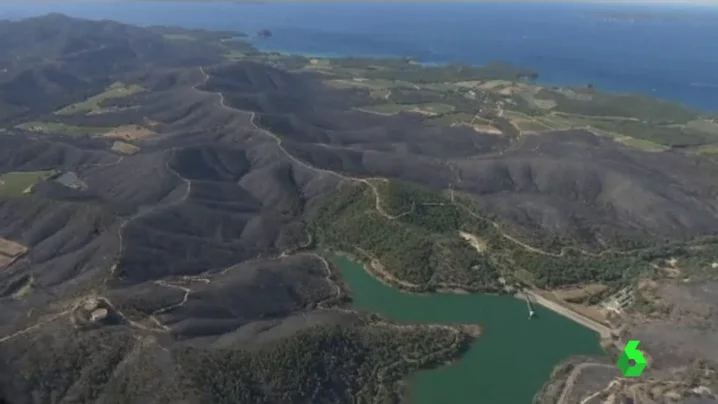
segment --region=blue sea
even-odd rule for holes
[[[140,25],[177,25],[191,27],[240,30],[250,33],[266,28],[275,34],[269,39],[255,41],[259,49],[319,56],[379,56],[383,57],[410,56],[427,63],[459,63],[483,64],[494,60],[535,69],[544,83],[562,85],[584,85],[590,83],[600,89],[617,92],[638,92],[678,102],[708,111],[718,111],[718,6],[602,4],[572,3],[447,3],[367,2],[259,3],[245,4],[218,2],[87,1],[65,2],[0,2],[0,18],[15,19],[55,12],[92,19],[112,19]],[[655,18],[632,21],[606,21],[597,12],[651,13]]]

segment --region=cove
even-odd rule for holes
[[[350,290],[354,308],[380,314],[393,321],[410,323],[479,324],[483,333],[472,345],[470,351],[454,364],[416,373],[410,377],[410,393],[414,404],[530,404],[535,394],[548,379],[555,365],[573,355],[604,355],[597,333],[540,306],[534,308],[538,317],[530,320],[525,302],[509,296],[478,294],[438,294],[420,295],[404,293],[377,280],[361,265],[341,256],[331,257]]]

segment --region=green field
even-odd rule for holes
[[[564,130],[572,128],[578,128],[588,126],[581,122],[577,122],[566,119],[556,116],[543,116],[533,118],[538,122],[539,122],[549,127],[553,128],[553,130]]]
[[[112,129],[107,127],[84,127],[69,125],[57,122],[40,122],[34,121],[32,122],[28,122],[20,125],[17,127],[30,131],[44,133],[54,133],[71,136],[81,136],[98,135],[106,133]]]
[[[190,35],[184,34],[163,34],[163,37],[170,40],[178,40],[195,41],[198,39]]]
[[[454,110],[454,107],[450,105],[437,103],[411,104],[402,104],[386,103],[388,104],[372,105],[359,108],[364,111],[381,114],[397,114],[403,112],[414,112],[432,115],[440,115],[450,113]]]
[[[474,115],[469,113],[453,113],[451,114],[446,114],[438,118],[434,119],[434,121],[446,124],[469,123],[473,120],[475,124],[482,124],[487,125],[492,122],[486,120],[482,118],[478,118],[474,119]]]
[[[416,89],[416,86],[408,82],[387,80],[383,79],[354,79],[350,80],[342,79],[335,79],[327,81],[332,87],[344,89],[349,88],[387,89],[396,88]]]
[[[30,171],[28,172],[11,172],[0,175],[0,197],[19,196],[29,193],[34,185],[55,173],[52,171]]]
[[[697,153],[697,154],[704,155],[718,155],[718,144],[713,144],[715,145],[708,145],[698,148]]]
[[[246,57],[246,53],[236,50],[230,50],[222,56],[231,61],[238,60],[242,59]]]
[[[543,132],[550,131],[554,130],[554,128],[546,125],[537,120],[531,119],[515,119],[517,120],[512,120],[512,124],[513,122],[521,132]]]
[[[555,109],[564,113],[588,116],[621,119],[631,119],[659,123],[685,123],[698,117],[697,113],[675,103],[667,102],[636,94],[609,94],[597,92],[587,89],[564,89],[555,91],[544,88],[537,93],[535,97],[545,100],[553,100],[556,104]]]
[[[637,139],[629,137],[618,137],[614,139],[617,140],[616,141],[631,147],[646,151],[654,152],[663,151],[667,149],[667,147],[661,145],[647,140],[641,139]]]
[[[106,110],[101,106],[103,102],[110,99],[126,97],[146,90],[142,86],[131,84],[127,84],[120,82],[116,82],[101,93],[91,97],[84,101],[70,105],[55,112],[57,115],[67,115],[81,113],[89,114],[92,113],[101,113]]]
[[[718,140],[718,124],[714,122],[707,120],[695,120],[687,123],[685,126],[684,130],[690,133],[695,133],[695,132],[714,135]]]

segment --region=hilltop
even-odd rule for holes
[[[680,106],[636,95],[606,94],[591,88],[549,88],[534,84],[535,73],[503,65],[422,67],[409,60],[351,59],[326,60],[259,52],[234,33],[162,27],[141,28],[108,21],[86,21],[51,15],[17,22],[0,22],[0,34],[7,43],[0,51],[0,397],[12,403],[45,402],[57,397],[79,402],[126,400],[134,402],[286,402],[329,403],[399,399],[398,383],[410,372],[458,358],[473,337],[460,328],[399,325],[349,309],[350,294],[326,256],[329,251],[352,253],[369,263],[374,274],[401,288],[419,292],[449,289],[504,292],[507,286],[530,288],[609,325],[612,319],[595,305],[649,277],[665,278],[665,259],[680,260],[682,276],[710,278],[718,226],[717,121]]]

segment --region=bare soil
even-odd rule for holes
[[[118,139],[130,141],[135,140],[141,140],[151,136],[155,135],[156,133],[150,129],[139,126],[129,126],[127,127],[117,128],[113,130],[102,135],[103,137],[113,139]]]
[[[15,257],[27,251],[26,247],[18,243],[2,238],[0,238],[0,253],[9,257]]]
[[[115,141],[111,149],[119,153],[130,155],[135,154],[141,150],[139,147],[132,144],[120,141]]]
[[[574,287],[563,289],[553,291],[554,295],[558,298],[562,300],[571,301],[578,301],[603,292],[608,289],[608,286],[601,284],[589,284],[578,287]]]
[[[0,255],[0,269],[3,269],[10,265],[14,260],[14,258],[12,258],[2,255]]]

